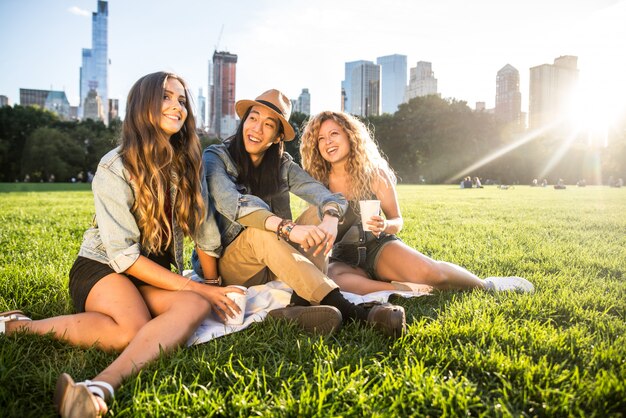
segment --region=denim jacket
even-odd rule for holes
[[[131,210],[135,200],[134,186],[130,174],[124,167],[118,147],[105,155],[101,160],[92,182],[95,207],[95,215],[93,219],[93,226],[84,233],[82,244],[78,255],[109,265],[116,272],[121,273],[127,270],[141,254],[146,255],[141,248],[140,240],[141,234],[138,226],[137,215]],[[192,238],[199,247],[208,254],[218,258],[221,254],[220,237],[216,222],[210,207],[205,182],[202,181],[202,193],[208,214],[201,226],[193,234]],[[183,233],[173,216],[173,244],[171,248],[179,273],[183,272]],[[172,211],[176,208],[177,180],[174,175],[170,189]]]
[[[322,218],[322,208],[330,203],[334,203],[342,216],[347,208],[347,203],[342,194],[332,193],[320,183],[314,179],[299,166],[287,152],[283,153],[280,170],[281,180],[278,193],[267,202],[256,196],[249,193],[245,186],[237,183],[238,173],[237,167],[231,157],[226,144],[215,144],[206,148],[203,154],[207,182],[210,199],[217,212],[215,216],[220,230],[223,248],[229,245],[239,234],[244,228],[237,220],[258,210],[265,209],[282,218],[292,219],[289,192],[293,193],[307,202],[318,207]],[[195,252],[191,260],[197,273],[201,275],[201,271]]]

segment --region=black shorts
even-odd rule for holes
[[[106,264],[84,257],[78,256],[69,273],[69,291],[76,313],[80,313],[85,312],[85,306],[86,300],[90,292],[97,282],[106,276],[116,272]],[[168,253],[161,255],[149,255],[148,258],[169,270],[170,269],[171,259]],[[146,283],[130,275],[126,275],[133,283],[137,287],[147,284]]]

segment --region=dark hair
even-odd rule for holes
[[[239,173],[237,181],[247,187],[250,193],[261,198],[266,202],[270,202],[272,196],[278,192],[280,183],[280,165],[283,154],[284,144],[282,140],[277,143],[271,145],[264,154],[259,167],[254,166],[250,157],[245,148],[243,130],[244,124],[252,108],[249,108],[244,114],[241,120],[234,136],[228,146],[228,150],[236,165]],[[282,135],[284,131],[283,124],[279,122],[278,136]]]

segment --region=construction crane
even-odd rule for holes
[[[217,40],[215,47],[215,51],[219,51],[219,46],[222,35],[223,34],[224,24],[222,24],[221,28],[218,35]]]

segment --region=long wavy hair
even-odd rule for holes
[[[176,202],[171,202],[172,208],[176,222],[186,236],[191,236],[192,232],[203,222],[206,211],[201,192],[201,174],[202,166],[201,147],[196,128],[192,107],[189,101],[190,96],[186,83],[177,75],[166,72],[156,72],[142,77],[134,84],[129,93],[126,108],[126,116],[123,122],[121,140],[121,156],[125,167],[130,173],[135,196],[135,201],[132,208],[138,221],[138,226],[141,233],[141,247],[149,253],[161,254],[172,243],[173,233],[166,208],[170,184],[174,184],[178,190]],[[180,131],[169,137],[160,128],[165,87],[167,79],[177,79],[185,88],[187,117]]]
[[[333,120],[345,131],[350,144],[350,149],[345,168],[350,175],[348,188],[351,195],[346,197],[352,200],[362,200],[371,198],[373,191],[373,180],[382,179],[381,172],[386,173],[388,178],[394,185],[397,181],[395,174],[382,154],[365,124],[350,114],[340,112],[324,111],[312,117],[305,126],[301,140],[300,151],[303,168],[314,178],[329,187],[329,175],[331,168],[331,164],[322,158],[318,145],[319,132],[322,124],[328,120]]]
[[[284,141],[281,140],[277,143],[271,145],[265,152],[259,166],[255,168],[250,157],[245,148],[243,134],[244,124],[252,108],[251,106],[244,114],[234,136],[229,139],[228,148],[230,154],[238,169],[238,177],[237,182],[246,186],[250,191],[250,193],[261,198],[266,202],[270,202],[272,196],[278,192],[280,184],[280,166],[284,150]],[[284,128],[279,121],[277,132],[275,138],[283,134]]]

